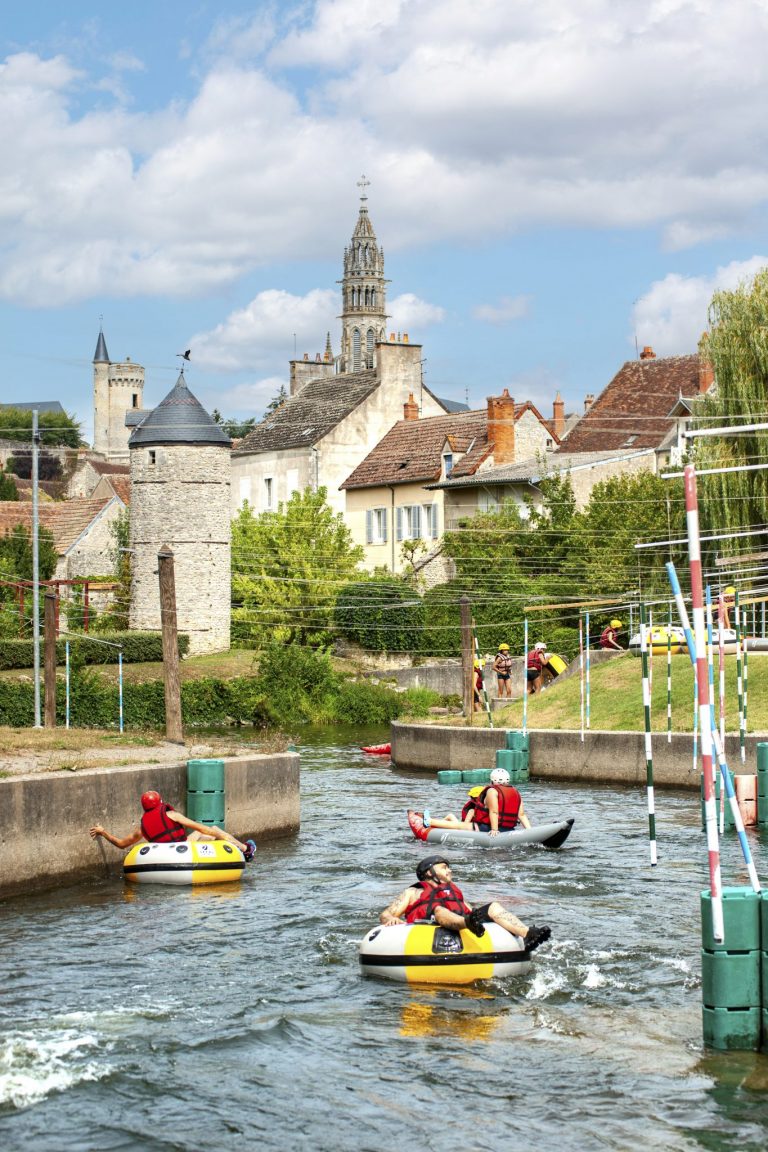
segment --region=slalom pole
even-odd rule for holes
[[[584,742],[585,736],[585,694],[584,671],[584,650],[583,621],[580,613],[579,615],[579,640],[580,662],[580,713],[581,741]]]
[[[484,673],[481,677],[483,686],[482,691],[485,708],[488,718],[490,728],[493,728],[493,722],[489,698],[485,682]],[[475,658],[476,661],[480,662],[480,658],[479,645],[475,623],[473,618],[472,623],[473,643]],[[473,669],[473,673],[477,670]]]
[[[653,612],[650,608],[648,611],[648,630],[649,634],[648,638],[649,650],[649,666],[648,671],[650,692],[652,698],[653,684]]]
[[[717,728],[713,723],[712,731],[723,782],[731,809],[732,818],[738,834],[743,855],[754,891],[760,892],[761,887],[753,861],[741,814],[735,795],[731,773],[727,769],[724,746],[720,740]],[[673,562],[668,562],[665,567],[673,590],[680,620],[684,630],[690,659],[694,669],[694,680],[698,677],[697,652],[686,609],[675,568]],[[709,825],[707,829],[709,835]]]
[[[524,646],[523,669],[523,699],[522,726],[523,734],[527,733],[527,697],[528,693],[527,676],[527,664],[529,639],[528,626],[528,621],[526,617],[524,620]]]
[[[742,662],[741,627],[740,618],[739,594],[737,589],[734,598],[734,619],[736,635],[737,681],[737,688],[739,723],[739,733],[740,755],[742,763],[745,763],[745,737]]]
[[[708,584],[705,591],[707,641],[707,657],[709,701],[711,711],[713,727],[715,723],[714,682],[714,644],[712,602],[711,589]],[[725,789],[721,787],[719,813],[719,832],[722,837],[724,833],[725,819]]]
[[[651,727],[651,695],[648,662],[648,644],[647,640],[649,632],[646,628],[644,606],[640,604],[640,628],[642,675],[642,685],[644,716],[644,735],[646,763],[647,802],[648,806],[650,863],[652,867],[657,864],[655,816]]]
[[[719,657],[718,662],[719,684],[719,716],[720,738],[722,746],[725,747],[725,644],[724,635],[725,603],[723,594],[718,595],[718,651]]]
[[[590,730],[590,658],[589,611],[585,611],[585,654],[586,658],[585,671],[585,701],[586,723],[586,729]]]
[[[689,561],[694,627],[702,762],[704,777],[704,796],[709,866],[713,935],[717,944],[724,941],[721,870],[714,789],[714,773],[712,753],[712,729],[707,676],[702,571],[699,531],[699,519],[695,468],[688,464],[684,470],[684,482]]]
[[[65,728],[69,729],[70,725],[70,643],[68,639],[65,643]]]
[[[668,607],[667,652],[667,742],[671,744],[672,736],[672,668],[671,649],[672,607],[670,603]]]
[[[693,666],[693,762],[693,771],[696,772],[698,764],[698,698],[696,674],[696,666],[694,661]]]

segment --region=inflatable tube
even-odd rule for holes
[[[412,984],[468,984],[474,981],[527,973],[530,966],[530,955],[520,937],[515,937],[495,923],[486,923],[486,932],[480,939],[467,930],[453,931],[429,923],[418,923],[387,926],[378,926],[370,931],[360,944],[359,961],[364,974]]]
[[[555,676],[559,675],[566,670],[567,664],[563,658],[556,654],[551,654],[546,666],[550,669]]]
[[[362,751],[369,754],[380,755],[391,755],[391,744],[388,743],[381,744],[372,746],[362,747]]]
[[[124,859],[123,869],[125,880],[135,883],[156,883],[170,885],[195,885],[228,883],[240,880],[245,863],[244,854],[236,847],[225,840],[209,841],[187,841],[179,843],[147,843],[142,841],[133,846]]]
[[[466,829],[424,828],[420,813],[408,812],[408,820],[411,830],[416,838],[432,844],[459,846],[473,844],[491,848],[511,848],[534,844],[540,844],[549,849],[558,849],[569,836],[574,822],[574,817],[563,821],[533,826],[528,829],[521,827],[492,836],[487,832]]]

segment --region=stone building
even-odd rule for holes
[[[109,360],[104,334],[100,329],[93,361],[94,408],[94,452],[109,462],[127,464],[129,457],[128,447],[129,431],[126,425],[126,412],[141,410],[143,400],[144,368],[127,358],[124,362],[114,363]]]
[[[230,643],[231,563],[230,454],[231,440],[188,389],[182,372],[170,394],[142,420],[130,435],[131,523],[132,571],[130,628],[141,630],[161,630],[157,554],[167,545],[174,554],[174,564],[178,631],[190,635],[190,654],[227,650]]]

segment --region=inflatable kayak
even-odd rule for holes
[[[382,755],[391,755],[391,743],[384,743],[378,745],[362,747],[362,751],[369,754]]]
[[[239,881],[245,866],[245,858],[238,848],[225,840],[210,841],[188,841],[177,843],[147,843],[142,841],[133,846],[124,859],[123,868],[125,880],[136,883],[156,883],[170,885],[191,885],[216,884]]]
[[[360,945],[359,960],[362,973],[403,982],[425,984],[468,984],[475,981],[526,973],[530,966],[530,955],[521,938],[512,935],[495,923],[487,922],[484,936],[479,938],[467,930],[455,931],[426,923],[378,926],[367,934]]]
[[[412,832],[416,838],[432,844],[451,845],[457,846],[473,844],[494,848],[509,848],[533,844],[539,844],[550,849],[559,848],[569,836],[574,822],[574,818],[547,824],[535,825],[528,829],[520,827],[510,831],[504,831],[493,837],[487,832],[458,828],[453,829],[441,828],[425,828],[421,814],[413,811],[408,811],[408,822]]]

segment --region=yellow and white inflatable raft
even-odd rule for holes
[[[171,885],[189,885],[218,884],[239,881],[245,866],[244,856],[238,848],[225,840],[209,841],[189,841],[169,843],[148,843],[142,841],[133,846],[124,859],[123,868],[125,879],[135,883],[157,883]]]
[[[360,945],[359,959],[363,973],[403,982],[423,984],[468,984],[474,981],[527,973],[530,966],[530,956],[521,938],[512,935],[495,923],[485,923],[485,935],[479,938],[467,930],[457,932],[426,923],[377,926],[367,934]]]

